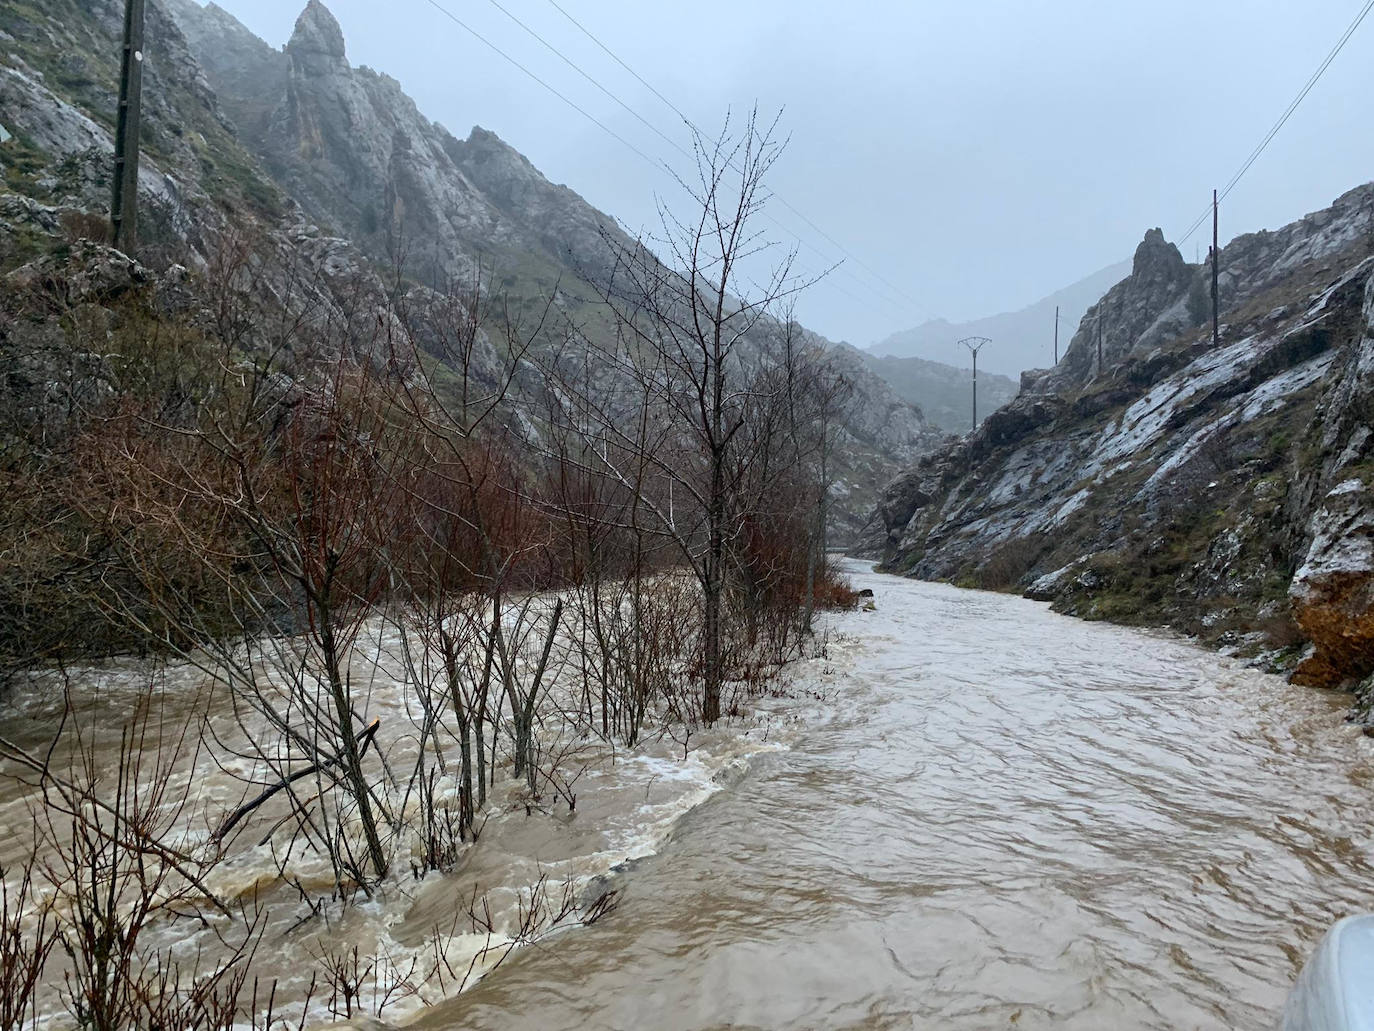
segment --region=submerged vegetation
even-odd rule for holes
[[[173,263],[156,272],[86,239],[20,268],[6,279],[3,346],[9,367],[0,443],[10,487],[0,499],[1,650],[9,679],[52,697],[60,714],[47,742],[0,737],[0,755],[30,800],[33,836],[0,931],[7,1029],[56,1004],[39,986],[58,979],[60,1006],[83,1028],[274,1026],[274,991],[253,961],[272,901],[325,923],[408,875],[454,870],[496,806],[576,813],[578,779],[587,762],[643,742],[736,717],[814,637],[814,612],[854,600],[824,561],[830,447],[848,387],[782,309],[796,282],[784,264],[756,297],[737,291],[737,263],[749,258],[764,176],[779,151],[767,128],[755,123],[704,146],[693,219],[665,222],[666,267],[643,242],[620,247],[600,300],[614,334],[590,339],[560,316],[553,291],[540,308],[507,305],[484,273],[441,290],[361,274],[337,277],[327,297],[300,258],[250,234],[225,234],[198,274]],[[466,982],[517,944],[573,919],[590,922],[610,909],[612,893],[584,897],[545,878],[499,919],[474,895],[466,915],[482,946],[457,956],[436,939],[429,964],[322,950],[293,1025],[314,1005],[346,1018]],[[133,652],[139,692],[118,733],[88,722],[84,681],[71,662]],[[247,894],[222,887],[246,851],[268,849],[276,876]],[[207,762],[240,787],[207,805],[193,782]],[[189,960],[164,933],[180,920],[214,931]]]

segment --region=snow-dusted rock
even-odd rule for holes
[[[865,540],[867,553],[883,556],[889,569],[917,576],[1015,588],[1092,617],[1171,624],[1221,643],[1260,650],[1289,661],[1304,634],[1331,639],[1303,668],[1326,682],[1374,671],[1374,648],[1361,636],[1367,596],[1356,575],[1370,546],[1364,493],[1330,493],[1343,482],[1374,483],[1374,248],[1373,185],[1348,192],[1329,209],[1273,233],[1244,236],[1223,250],[1222,267],[1232,269],[1222,346],[1213,347],[1209,324],[1184,318],[1197,273],[1153,231],[1138,249],[1134,274],[1104,297],[1104,370],[1097,376],[1095,327],[1090,314],[1076,339],[1077,357],[1057,370],[1027,376],[1022,393],[970,437],[924,458],[887,487]],[[1295,626],[1287,597],[1293,569],[1301,568],[1293,599],[1305,605]],[[1369,649],[1368,669],[1355,660],[1361,649]]]
[[[1070,579],[1079,566],[1080,561],[1076,560],[1038,578],[1034,580],[1030,586],[1025,592],[1025,597],[1039,601],[1052,601],[1059,595],[1063,587]]]
[[[1186,263],[1175,245],[1166,241],[1160,228],[1149,230],[1134,253],[1132,275],[1115,286],[1085,314],[1059,365],[1034,381],[1033,390],[1042,391],[1048,386],[1059,389],[1069,385],[1079,386],[1106,377],[1127,358],[1149,350],[1195,321],[1187,306],[1188,289],[1198,273]],[[1099,337],[1102,360],[1099,368]]]

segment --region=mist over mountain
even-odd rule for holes
[[[899,397],[918,408],[932,425],[949,433],[962,435],[969,432],[973,421],[972,369],[916,357],[898,357],[851,349],[869,371],[884,380]],[[977,417],[979,423],[1017,396],[1018,382],[1008,377],[979,369],[977,383]]]
[[[979,355],[979,367],[1014,379],[1024,370],[1052,366],[1055,311],[1059,307],[1060,355],[1085,312],[1115,284],[1130,274],[1131,262],[1120,262],[1104,268],[1022,309],[957,324],[938,318],[893,334],[867,348],[875,356],[914,357],[962,367],[968,365],[969,355],[957,342],[969,336],[983,336],[993,341]]]

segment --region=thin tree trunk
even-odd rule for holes
[[[458,660],[456,644],[446,631],[441,630],[440,634],[453,709],[459,732],[460,762],[460,839],[465,832],[471,837],[475,824],[471,731],[472,717],[462,697],[458,672]]]
[[[327,604],[321,603],[319,607],[321,645],[335,711],[336,723],[344,758],[345,774],[358,809],[370,858],[378,881],[385,877],[388,865],[372,809],[368,788],[362,769],[357,740],[353,728],[353,716],[341,670],[341,661],[331,622],[331,614]]]

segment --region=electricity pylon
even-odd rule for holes
[[[990,338],[974,336],[962,339],[958,343],[969,349],[973,357],[972,394],[972,410],[973,420],[972,427],[975,432],[978,424],[977,415],[977,358],[980,349],[991,342]]]

